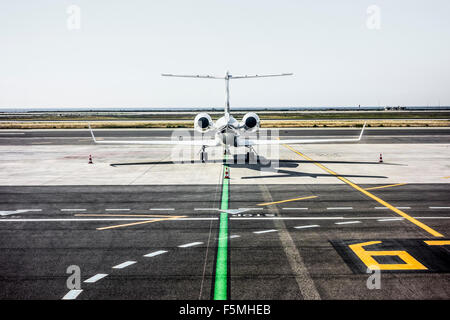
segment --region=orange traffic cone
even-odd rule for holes
[[[88,164],[93,164],[92,157],[93,156],[89,155],[89,160]]]
[[[381,152],[380,154],[379,163],[382,163],[383,161]]]

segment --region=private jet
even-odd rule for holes
[[[227,72],[225,76],[197,75],[186,75],[162,74],[162,76],[169,77],[195,78],[206,79],[218,79],[225,80],[226,96],[226,102],[224,110],[224,115],[214,122],[209,114],[203,112],[198,114],[194,120],[194,130],[203,134],[213,131],[214,139],[210,139],[174,140],[104,140],[97,140],[89,123],[89,128],[94,142],[98,144],[151,145],[184,145],[197,146],[201,147],[200,154],[200,159],[203,163],[207,161],[207,153],[206,148],[215,147],[220,147],[224,148],[224,154],[229,154],[230,147],[246,147],[246,152],[245,161],[249,162],[251,158],[254,158],[256,153],[253,147],[258,145],[301,144],[332,143],[347,142],[345,143],[357,142],[361,140],[364,130],[366,124],[364,124],[358,138],[319,139],[252,139],[244,136],[244,134],[257,131],[260,126],[260,118],[256,113],[252,112],[245,114],[241,121],[236,120],[231,114],[230,109],[230,95],[229,84],[230,80],[270,77],[289,76],[294,75],[291,73],[271,74],[261,75],[244,75],[234,76]]]

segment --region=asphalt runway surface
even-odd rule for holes
[[[279,178],[243,179],[256,175],[256,171],[237,164],[206,164],[203,170],[186,174],[190,180],[183,183],[165,184],[163,179],[140,185],[121,185],[111,176],[111,184],[91,185],[75,183],[71,176],[57,185],[38,185],[39,178],[23,186],[19,174],[9,173],[8,180],[15,180],[20,183],[0,186],[0,299],[174,299],[211,300],[217,290],[218,274],[226,270],[225,291],[227,299],[448,299],[450,295],[450,193],[449,189],[450,167],[445,154],[418,167],[416,160],[400,158],[381,164],[351,155],[354,163],[345,163],[336,149],[325,155],[293,144],[292,149],[311,155],[309,159],[288,149],[282,155],[290,173],[279,173]],[[379,129],[367,131],[365,144],[390,145],[401,152],[402,148],[448,147],[450,129]],[[82,131],[33,131],[22,137],[11,137],[4,150],[9,151],[8,146],[32,148],[33,154],[39,154],[41,146],[28,146],[34,141],[45,141],[57,145],[91,143],[78,141]],[[168,131],[99,130],[98,137],[157,137],[170,135]],[[289,137],[308,135],[324,136],[335,135],[342,136],[353,135],[359,130],[327,129],[323,130],[286,130]],[[81,274],[81,289],[75,291],[67,287],[69,265],[79,267]],[[167,178],[183,169],[183,165],[160,164],[163,169],[158,176]],[[394,173],[400,170],[412,170],[415,176],[423,174],[418,183],[410,176],[401,181]],[[226,234],[225,261],[219,259],[220,230]],[[379,288],[373,288],[369,283],[375,267],[380,268]],[[123,167],[127,170],[155,167],[154,163]],[[25,171],[30,163],[18,158],[1,161],[21,163]],[[104,174],[111,175],[121,169],[111,166],[111,159]],[[195,180],[197,175],[206,175],[210,182],[206,185]],[[436,176],[426,173],[431,164],[440,169]],[[229,168],[230,179],[224,179],[224,166]],[[64,166],[65,162],[56,160],[50,166]],[[222,224],[224,215],[227,221],[226,232]],[[90,167],[84,164],[90,171],[104,167]],[[303,176],[306,171],[317,176]],[[1,145],[7,140],[2,136]]]
[[[0,145],[30,145],[37,144],[60,145],[84,145],[91,144],[92,141],[89,130],[75,129],[73,130],[4,130],[0,131]],[[379,143],[450,143],[450,128],[367,128],[364,135],[364,143],[374,144]],[[152,139],[169,139],[173,136],[178,137],[179,132],[185,132],[193,137],[193,129],[130,129],[126,130],[116,129],[93,129],[97,138],[128,139],[135,139],[139,140]],[[267,135],[271,135],[288,138],[316,138],[353,137],[358,135],[360,129],[356,128],[348,129],[344,128],[334,129],[332,128],[322,129],[307,128],[309,129],[286,129],[272,130],[274,129],[260,130],[264,133],[268,131]],[[212,135],[205,134],[205,138]]]

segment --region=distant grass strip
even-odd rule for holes
[[[362,127],[364,120],[261,120],[261,128],[309,128]],[[141,129],[150,128],[193,128],[193,120],[189,121],[171,121],[147,120],[145,121],[99,121],[91,122],[91,126],[96,129],[107,128],[136,128]],[[0,129],[88,129],[87,122],[81,121],[0,121]],[[367,127],[450,127],[450,120],[367,120]]]

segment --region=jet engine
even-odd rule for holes
[[[209,114],[205,113],[200,113],[195,117],[194,124],[194,129],[197,131],[201,132],[205,132],[211,129],[211,128],[214,124],[212,119]]]
[[[260,127],[260,119],[258,115],[256,113],[250,112],[251,113],[247,113],[243,118],[240,124],[240,127],[247,131],[253,131]]]

